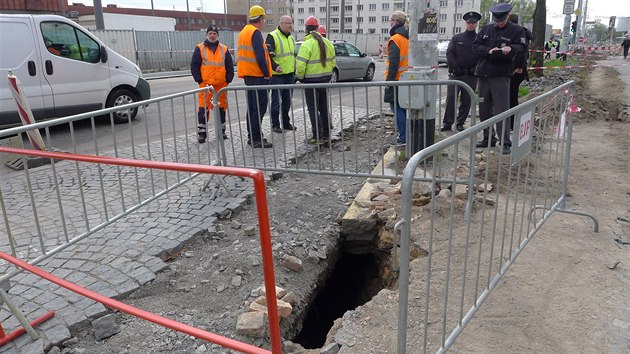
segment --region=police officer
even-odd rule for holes
[[[241,31],[238,37],[238,60],[237,73],[239,78],[243,78],[246,86],[269,85],[272,74],[271,61],[268,49],[265,44],[261,31],[264,28],[266,15],[265,11],[261,6],[255,5],[249,9],[249,22]],[[263,136],[261,129],[261,125],[262,119],[266,112],[268,99],[268,90],[247,90],[247,118],[248,144],[255,148],[270,148],[274,145],[267,141]]]
[[[274,72],[271,80],[271,84],[294,84],[295,80],[295,40],[291,33],[293,25],[293,21],[291,17],[286,15],[280,17],[279,26],[273,31],[268,34],[266,40],[266,44],[272,54],[271,65]],[[290,121],[289,113],[290,109],[292,92],[291,89],[271,90],[271,109],[272,131],[278,133],[283,133],[284,130],[295,130]],[[282,127],[281,127],[279,118],[281,112],[282,116]]]
[[[472,44],[476,37],[476,31],[478,23],[482,16],[479,13],[472,11],[463,15],[463,18],[466,23],[466,31],[458,34],[454,35],[449,43],[446,54],[450,79],[462,81],[475,90],[477,85],[477,78],[473,75],[480,55],[472,52]],[[445,113],[443,121],[443,125],[440,131],[450,131],[454,122],[456,97],[460,95],[460,103],[457,116],[457,131],[464,131],[464,124],[468,116],[471,105],[471,98],[469,94],[459,86],[449,85],[447,88],[447,93]]]
[[[483,27],[473,43],[473,51],[481,57],[476,67],[475,74],[478,78],[478,88],[479,96],[484,100],[479,105],[479,112],[480,120],[484,121],[509,109],[510,80],[514,70],[514,59],[519,53],[523,53],[526,49],[526,39],[522,27],[512,23],[507,19],[513,6],[508,3],[498,3],[490,8],[493,23]],[[510,126],[510,119],[505,120],[497,123],[496,127],[500,135],[500,141],[502,148],[502,153],[506,155],[511,153]],[[491,132],[488,128],[483,131],[483,140],[476,145],[477,148],[495,146],[497,142],[494,127]]]
[[[207,29],[206,38],[203,43],[200,43],[195,47],[191,61],[191,74],[200,87],[205,87],[212,86],[216,93],[233,81],[234,74],[234,66],[232,57],[228,50],[227,46],[219,42],[219,28],[211,24]],[[200,91],[198,94],[198,123],[197,130],[199,143],[204,143],[206,140],[206,126],[210,112],[213,108],[211,101],[213,94],[209,91]],[[223,129],[223,139],[227,139],[225,129],[227,102],[226,94],[224,91],[219,97],[218,101],[220,117]]]

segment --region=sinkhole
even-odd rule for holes
[[[310,306],[301,330],[292,341],[299,344],[306,349],[321,348],[325,343],[326,337],[335,320],[342,317],[345,312],[356,308],[368,302],[381,290],[394,284],[395,280],[389,267],[389,255],[382,252],[357,254],[342,252],[339,257],[326,282]]]

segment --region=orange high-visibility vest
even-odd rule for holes
[[[386,65],[385,78],[389,77],[388,76],[389,62],[389,45],[392,40],[400,50],[400,59],[397,72],[395,78],[396,81],[398,81],[402,73],[408,70],[408,62],[409,44],[409,40],[400,34],[397,33],[391,37],[388,41],[386,49],[387,58],[386,61]]]
[[[227,55],[228,47],[221,43],[219,43],[216,51],[214,52],[204,45],[204,43],[201,43],[196,46],[199,48],[202,60],[200,70],[203,82],[212,85],[218,85],[226,82],[226,74],[225,59]]]
[[[240,33],[238,39],[238,46],[237,73],[239,78],[242,78],[246,76],[257,77],[263,77],[263,73],[256,61],[252,40],[254,32],[258,30],[254,25],[248,23]],[[265,57],[266,57],[269,76],[272,74],[271,63],[269,52],[265,45],[263,44],[265,52]]]

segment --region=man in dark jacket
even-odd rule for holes
[[[522,27],[509,22],[508,16],[513,7],[508,3],[498,3],[490,8],[494,23],[484,26],[477,36],[473,44],[473,51],[481,57],[474,73],[478,78],[479,96],[484,100],[479,105],[479,112],[480,120],[484,121],[509,109],[510,80],[514,70],[514,58],[527,49],[525,36]],[[500,135],[500,140],[503,155],[511,154],[510,121],[508,119],[497,123],[496,127]],[[493,127],[492,132],[488,128],[483,131],[483,140],[477,144],[477,148],[495,146],[497,141]]]
[[[211,87],[217,92],[232,82],[234,75],[234,65],[232,57],[227,47],[219,42],[219,28],[211,24],[207,29],[206,39],[195,47],[191,61],[191,72],[194,79],[199,85],[199,87]],[[199,91],[198,126],[198,142],[203,144],[206,140],[206,126],[210,112],[213,108],[211,101],[212,97],[211,91]],[[218,99],[220,117],[223,128],[223,139],[227,139],[225,132],[227,101],[226,94],[222,93]]]
[[[623,56],[625,60],[627,58],[630,47],[630,34],[626,34],[625,38],[621,45],[623,48]]]
[[[529,54],[528,56],[529,45],[532,39],[532,34],[527,28],[523,27],[523,29],[527,42],[525,51],[518,54],[515,58],[514,72],[510,82],[510,108],[516,107],[519,103],[518,98],[520,84],[525,80],[529,80],[527,69]],[[518,24],[518,15],[514,14],[510,14],[508,18],[511,23]],[[511,116],[510,121],[510,126],[514,128],[514,116]]]
[[[476,30],[478,22],[482,17],[479,13],[472,11],[464,14],[463,18],[466,23],[466,30],[465,32],[454,35],[449,43],[446,54],[449,71],[449,78],[452,80],[458,80],[464,82],[474,90],[476,89],[477,79],[473,74],[479,58],[478,54],[473,53],[472,48],[472,44],[476,37]],[[445,113],[443,121],[443,125],[440,131],[450,131],[455,120],[455,107],[457,96],[460,96],[460,103],[457,116],[457,131],[464,131],[464,124],[468,116],[471,105],[471,98],[469,94],[459,86],[449,85],[447,88],[447,93]]]

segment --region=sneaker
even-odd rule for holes
[[[295,127],[290,124],[283,126],[283,130],[292,131],[296,130]]]
[[[511,153],[511,147],[509,146],[503,146],[502,149],[502,154],[505,155],[510,155]]]
[[[483,141],[478,142],[475,147],[478,148],[484,148],[488,147],[488,140],[481,140]],[[497,143],[497,140],[491,140],[490,147],[495,147]]]
[[[273,144],[269,142],[265,139],[261,140],[263,141],[256,141],[252,143],[248,141],[248,144],[252,144],[250,145],[254,148],[269,148],[273,147]]]
[[[272,128],[272,132],[279,133],[283,133],[283,129],[278,126],[273,126]]]
[[[229,138],[228,136],[225,132],[222,134],[223,140],[228,140]]]
[[[464,131],[465,129],[464,125],[462,124],[458,124],[456,127],[459,132]]]
[[[311,137],[308,141],[309,144],[318,145],[324,144],[324,141],[322,140],[320,140],[315,137]]]
[[[440,128],[440,132],[451,131],[452,129],[453,128],[449,125],[445,125]]]

